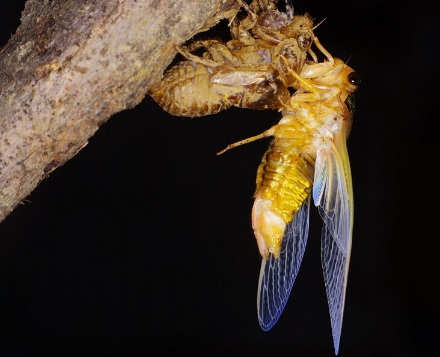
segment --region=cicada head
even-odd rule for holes
[[[347,138],[351,128],[351,123],[354,110],[354,93],[358,88],[361,82],[360,76],[353,69],[340,59],[335,58],[331,61],[309,66],[310,70],[305,68],[303,72],[307,71],[310,79],[320,93],[322,93],[322,100],[327,96],[326,91],[330,91],[333,95],[326,99],[327,105],[334,108],[332,109],[342,115],[343,121],[342,125]]]
[[[260,14],[256,23],[252,30],[255,37],[262,39],[268,43],[276,44],[289,39],[295,39],[298,43],[299,48],[306,53],[313,43],[313,19],[307,14],[293,16],[293,9],[286,7],[290,11],[286,13],[278,11],[276,8],[269,8]]]
[[[296,39],[301,50],[307,52],[310,48],[312,44],[314,39],[313,30],[313,20],[307,13],[303,15],[297,15],[293,17],[292,21],[281,29],[281,33],[285,35],[288,38],[294,38]]]
[[[351,129],[353,115],[355,108],[355,99],[354,93],[358,88],[361,83],[361,79],[358,73],[348,66],[340,59],[335,59],[339,64],[337,67],[340,71],[338,75],[339,81],[342,88],[339,95],[339,99],[343,105],[343,113],[346,138],[349,136]]]
[[[317,83],[331,87],[337,87],[342,90],[347,92],[347,97],[349,93],[354,93],[360,85],[361,81],[360,77],[357,72],[356,72],[342,60],[334,57],[334,64],[327,63],[327,65],[331,65],[333,68],[328,71],[320,77],[313,79]]]

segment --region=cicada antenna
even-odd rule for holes
[[[318,27],[325,21],[326,21],[326,18],[325,18],[316,25],[312,28],[312,32],[313,31]]]

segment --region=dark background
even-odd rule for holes
[[[279,113],[231,109],[215,116],[189,120],[169,116],[148,97],[138,106],[110,118],[77,156],[50,175],[0,226],[0,356],[72,355],[119,356],[158,354],[203,354],[293,356],[333,356],[333,345],[320,262],[320,217],[312,210],[310,239],[295,287],[281,319],[269,333],[260,331],[256,314],[256,293],[260,259],[249,220],[256,170],[270,140],[263,140],[241,147],[218,157],[214,154],[231,142],[257,134],[279,121]],[[293,1],[297,13],[309,12],[317,21],[328,18],[315,32],[331,54],[346,60],[360,73],[364,82],[357,96],[357,110],[348,144],[352,167],[355,198],[355,221],[351,266],[339,356],[436,356],[440,334],[438,201],[437,181],[439,145],[439,14],[421,1]],[[0,35],[3,46],[17,27],[24,1],[0,3]]]

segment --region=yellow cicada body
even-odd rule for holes
[[[283,110],[283,116],[280,122],[260,135],[229,145],[227,149],[270,135],[274,138],[259,167],[257,177],[257,185],[252,213],[252,224],[262,259],[258,290],[257,303],[259,323],[263,330],[269,330],[278,320],[284,308],[296,278],[303,256],[308,236],[310,197],[314,201],[324,222],[322,233],[322,264],[329,307],[335,352],[338,353],[351,248],[353,219],[353,197],[350,167],[346,144],[352,122],[352,95],[361,81],[355,71],[342,61],[331,56],[315,38],[315,44],[328,59],[324,63],[306,63],[299,74],[292,70],[291,75],[296,78],[296,90]]]

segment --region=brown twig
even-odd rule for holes
[[[22,15],[21,25],[0,52],[0,222],[52,171],[67,161],[86,145],[90,137],[115,113],[135,106],[144,98],[150,85],[159,80],[163,71],[175,55],[175,46],[184,43],[196,33],[218,22],[215,16],[221,0],[56,0],[48,2],[28,0]]]

